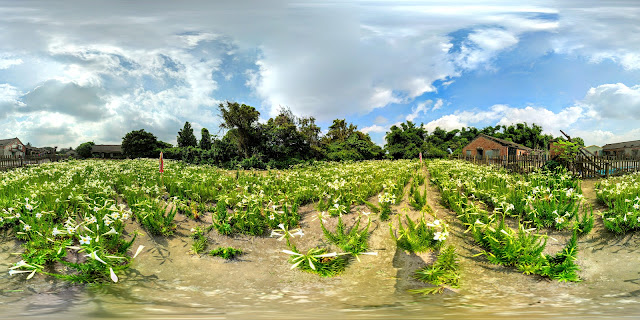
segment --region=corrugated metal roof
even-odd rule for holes
[[[607,144],[603,146],[603,150],[619,149],[626,148],[632,148],[632,147],[636,148],[640,148],[640,140],[636,140],[634,141],[621,142],[617,143]]]

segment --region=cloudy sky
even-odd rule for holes
[[[143,128],[167,142],[175,143],[177,133],[186,120],[192,122],[198,136],[202,126],[219,133],[218,103],[228,100],[249,104],[259,110],[263,120],[275,115],[280,106],[287,106],[297,115],[314,116],[325,130],[334,118],[345,118],[372,136],[375,142],[384,145],[384,134],[391,125],[408,120],[424,124],[429,131],[438,126],[447,129],[523,122],[540,124],[548,134],[560,135],[559,130],[584,138],[588,145],[640,139],[640,1],[526,1],[453,1],[282,1],[278,0],[228,1],[0,1],[0,138],[19,137],[23,142],[41,146],[73,147],[88,140],[100,144],[119,143],[126,132]]]

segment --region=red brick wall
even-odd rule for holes
[[[485,157],[487,155],[487,151],[491,150],[496,149],[500,150],[500,156],[507,156],[507,147],[504,146],[498,143],[483,137],[478,137],[465,147],[462,151],[462,155],[465,156],[467,155],[467,150],[471,150],[471,156],[476,156],[478,147],[484,149],[483,153]]]

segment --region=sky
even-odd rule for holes
[[[218,105],[228,100],[255,106],[263,122],[276,115],[283,106],[299,116],[313,116],[325,132],[334,119],[346,119],[371,136],[375,143],[385,145],[384,136],[391,126],[409,120],[431,131],[437,127],[448,130],[472,126],[479,128],[525,122],[542,126],[545,133],[560,136],[560,131],[583,138],[588,146],[640,139],[640,0],[578,1],[401,1],[282,1],[278,0],[196,1],[85,1],[0,1],[0,139],[17,137],[36,146],[75,147],[88,140],[100,144],[118,144],[128,131],[145,129],[164,141],[175,144],[178,132],[188,120],[199,139],[201,127],[221,136]]]

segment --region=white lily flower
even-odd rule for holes
[[[89,255],[85,255],[92,258],[106,265],[107,263],[100,258],[97,254],[96,251],[91,252]]]
[[[102,236],[114,234],[116,235],[119,233],[112,227],[109,231],[101,235],[104,235]]]

